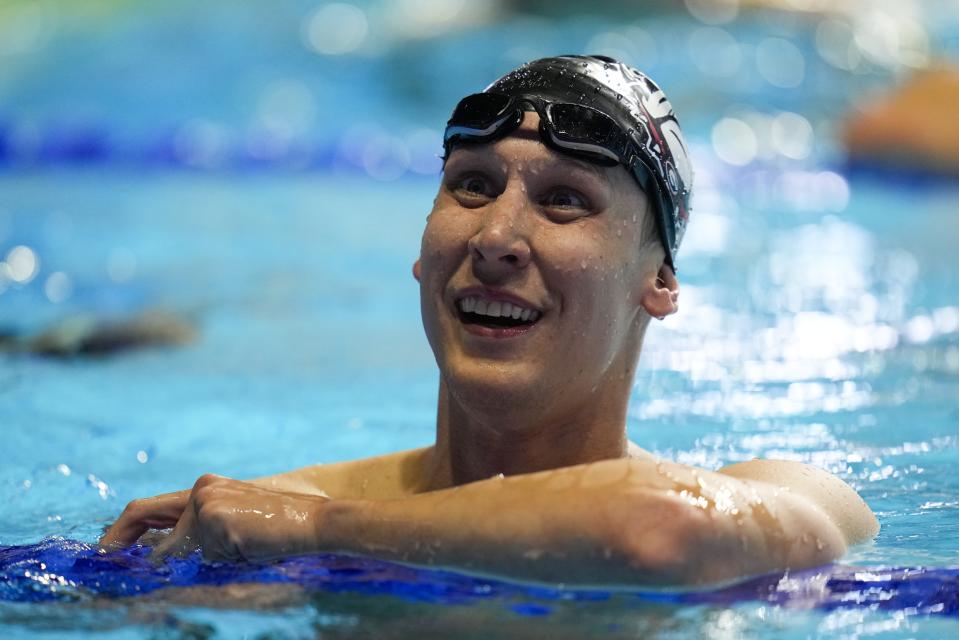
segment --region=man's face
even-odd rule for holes
[[[539,142],[537,114],[526,113],[521,127],[512,135],[490,144],[462,145],[450,154],[433,210],[429,216],[415,273],[420,281],[422,314],[427,336],[448,387],[462,402],[495,407],[509,401],[534,402],[547,411],[573,405],[605,384],[629,375],[627,346],[635,348],[644,288],[654,283],[664,253],[657,242],[643,242],[644,216],[649,215],[646,197],[622,167],[601,167],[555,152]]]

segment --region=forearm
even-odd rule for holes
[[[586,492],[570,492],[565,495],[530,496],[521,485],[526,481],[519,478],[497,478],[452,489],[388,501],[336,500],[329,502],[321,515],[318,538],[324,551],[352,553],[409,563],[460,568],[476,572],[547,581],[589,581],[599,575],[613,582],[627,581],[629,573],[620,571],[623,561],[615,535],[616,529],[606,513],[615,510],[614,501]]]
[[[647,462],[616,460],[546,472],[482,481],[453,489],[386,501],[333,500],[319,514],[317,535],[321,550],[361,554],[416,564],[445,566],[524,579],[601,584],[692,584],[710,582],[789,567],[809,566],[833,560],[845,549],[833,526],[814,510],[791,496],[774,496],[773,487],[746,488],[740,481],[711,474],[691,474],[679,465],[658,466]]]

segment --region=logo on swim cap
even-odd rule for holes
[[[604,56],[562,56],[532,61],[496,80],[485,90],[518,96],[533,95],[556,101],[585,105],[599,110],[611,117],[631,138],[642,163],[655,178],[656,186],[640,184],[652,202],[668,265],[674,266],[675,255],[686,229],[693,175],[688,148],[672,106],[661,89],[645,74],[625,64]]]

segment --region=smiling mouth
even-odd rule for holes
[[[469,296],[458,300],[457,308],[461,321],[468,325],[476,325],[493,329],[519,329],[531,327],[541,318],[541,311],[506,302],[488,300],[477,296]]]

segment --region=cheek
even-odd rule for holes
[[[630,247],[625,233],[618,235],[606,228],[593,230],[583,228],[579,234],[570,234],[555,243],[555,260],[550,262],[555,266],[551,272],[555,290],[563,292],[563,311],[572,319],[571,330],[577,333],[575,343],[584,349],[596,353],[605,353],[615,349],[631,326],[635,306],[633,293],[637,251]]]
[[[538,242],[534,243],[533,249],[541,258],[540,263],[570,283],[581,280],[594,270],[602,258],[603,244],[601,236],[596,230],[585,224],[570,224],[566,225],[548,227],[539,235]]]
[[[470,233],[468,216],[454,215],[437,207],[429,216],[422,240],[421,249],[421,259],[424,281],[448,271],[461,261],[466,252]]]
[[[606,228],[592,229],[584,226],[570,233],[554,233],[544,245],[544,254],[548,245],[551,258],[547,261],[554,276],[563,287],[576,289],[576,297],[591,304],[600,299],[607,298],[605,294],[614,288],[619,290],[625,287],[635,266],[635,252],[628,248],[626,239],[621,236],[615,237]]]

